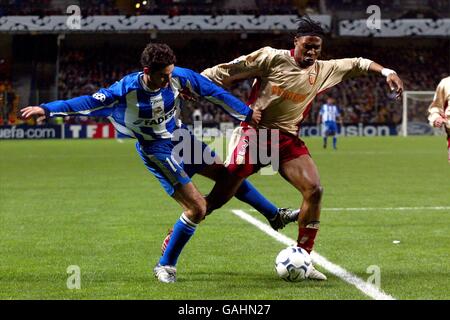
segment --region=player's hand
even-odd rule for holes
[[[397,100],[401,98],[402,94],[404,89],[403,82],[396,73],[391,73],[393,74],[388,75],[386,79],[387,82],[392,92],[396,91],[395,92],[395,97]]]
[[[257,109],[253,109],[252,119],[251,120],[249,124],[254,127],[260,122],[262,115],[261,110]]]
[[[440,116],[440,117],[436,119],[433,123],[433,126],[437,128],[441,128],[447,121],[444,117]]]
[[[182,100],[189,101],[196,101],[196,99],[192,94],[189,89],[185,88],[180,91],[179,90],[179,95]]]
[[[29,106],[20,110],[20,115],[22,119],[26,120],[34,116],[37,116],[37,121],[40,121],[45,120],[46,117],[45,112],[43,108],[38,106]]]

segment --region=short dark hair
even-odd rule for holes
[[[141,57],[141,63],[142,67],[149,67],[153,71],[158,71],[164,68],[169,65],[176,63],[176,57],[173,51],[168,45],[159,43],[149,43],[142,52]]]
[[[299,18],[297,22],[298,22],[298,26],[297,31],[295,36],[297,37],[306,36],[317,36],[322,38],[325,36],[325,32],[321,25],[317,22],[313,20],[308,16],[307,15]]]

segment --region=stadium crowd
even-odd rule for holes
[[[15,91],[12,84],[11,77],[11,64],[9,60],[0,56],[0,126],[3,125],[14,124],[17,122],[16,113],[19,103],[19,95]]]
[[[76,1],[54,0],[0,0],[0,16],[13,15],[36,15],[40,16],[59,15],[66,15],[67,6],[74,4],[79,5],[82,16],[103,15],[166,15],[170,16],[187,15],[234,15],[238,14],[259,15],[286,14],[328,14],[332,12],[346,18],[364,18],[366,14],[366,8],[374,4],[372,0],[266,0],[248,0],[244,1],[222,0],[149,0],[122,1],[110,0],[80,0]],[[411,7],[411,1],[405,0],[382,0],[375,3],[382,9],[384,17],[393,18],[437,18],[450,17],[450,4],[448,0],[429,0],[412,3],[415,5]]]
[[[60,73],[58,85],[60,99],[66,99],[85,94],[90,94],[99,88],[108,86],[128,73],[139,70],[140,66],[135,62],[140,60],[136,55],[130,57],[130,50],[112,50],[108,47],[98,50],[63,50],[60,62]],[[346,80],[336,87],[317,98],[313,104],[306,122],[311,124],[315,123],[320,105],[325,102],[327,95],[335,98],[343,114],[344,123],[351,124],[359,123],[400,124],[402,116],[402,106],[400,102],[392,100],[384,78],[377,75]],[[379,61],[384,64],[393,68],[400,74],[405,83],[406,90],[428,90],[433,91],[438,81],[448,73],[449,57],[445,55],[434,55],[436,51],[419,47],[412,48],[408,46],[389,50],[380,50],[380,48],[366,47],[351,48],[346,45],[327,46],[323,55],[323,59],[361,56]],[[261,44],[243,40],[231,48],[217,43],[213,40],[202,40],[202,45],[209,47],[207,56],[199,54],[198,49],[200,40],[194,40],[189,45],[184,47],[178,57],[178,65],[200,72],[205,68],[221,62],[229,61],[241,54],[248,53],[262,46]],[[205,124],[232,121],[234,120],[208,101],[202,99],[195,102],[187,101],[182,111],[183,120],[187,123],[201,119]],[[244,101],[248,100],[251,87],[251,83],[247,81],[238,84],[231,89],[232,93]],[[423,120],[422,110],[411,109],[410,120],[416,117]],[[71,118],[70,121],[87,121],[87,119],[77,119]]]
[[[114,47],[106,45],[91,49],[76,49],[62,48],[60,58],[58,84],[58,99],[67,99],[86,94],[91,94],[101,87],[107,87],[127,74],[140,69],[139,60],[140,48]],[[405,83],[405,90],[434,91],[439,80],[448,75],[450,63],[449,55],[434,53],[448,50],[445,43],[441,49],[438,44],[433,49],[407,45],[390,49],[371,46],[361,46],[356,47],[346,44],[329,42],[324,49],[322,57],[324,59],[360,56],[376,60],[385,65],[394,68],[401,76]],[[317,97],[304,124],[315,124],[321,104],[330,96],[334,97],[343,114],[344,123],[349,124],[361,123],[366,124],[400,124],[402,117],[402,106],[400,102],[392,100],[383,77],[376,75],[346,80],[336,87]],[[214,40],[197,39],[182,48],[174,48],[176,53],[180,52],[177,65],[190,68],[198,72],[217,63],[229,61],[242,54],[248,53],[267,44],[259,40],[242,39],[233,46],[221,44]],[[187,123],[191,123],[195,120],[202,120],[205,125],[221,122],[230,122],[235,121],[220,109],[204,99],[195,102],[186,101],[182,111],[182,118]],[[15,116],[19,97],[14,92],[9,79],[0,79],[0,120],[2,124],[14,124],[18,121]],[[247,102],[251,88],[251,82],[247,81],[235,85],[231,90],[233,94],[242,100]],[[417,102],[417,109],[411,108],[408,117],[410,121],[418,120],[425,121],[424,105]],[[65,122],[89,124],[95,120],[81,117],[68,117]],[[199,53],[198,47],[208,47],[207,55]],[[107,119],[97,119],[102,123]],[[283,46],[271,45],[279,48]]]
[[[130,1],[126,3],[113,0],[79,0],[69,4],[75,4],[79,5],[82,16],[103,15],[166,15],[170,16],[187,15],[226,15],[247,14],[251,15],[313,13],[319,13],[318,1],[278,0],[265,0],[243,1],[227,3],[229,1],[221,0],[217,1],[205,0],[164,0]],[[66,9],[68,5],[65,1],[44,0],[0,0],[0,16],[13,15],[36,15],[40,16],[59,15],[66,15]]]
[[[12,87],[12,83],[8,80],[0,81],[0,125],[5,125],[12,124],[16,123],[16,119],[15,112],[17,109],[19,101],[19,96],[15,92]]]
[[[404,45],[386,47],[378,45],[376,41],[361,44],[361,40],[338,42],[328,39],[324,46],[322,59],[338,58],[360,56],[375,60],[396,70],[404,80],[406,90],[427,90],[434,91],[438,80],[448,75],[450,63],[449,54],[435,54],[439,52],[448,52],[448,41],[436,42],[431,49],[412,44],[412,40]],[[142,48],[127,48],[118,44],[113,46],[98,45],[94,48],[84,49],[62,48],[59,56],[58,99],[65,99],[94,92],[101,87],[107,87],[128,73],[139,70],[139,53]],[[345,123],[387,123],[398,124],[401,120],[401,104],[390,98],[384,78],[376,75],[346,81],[316,99],[307,118],[306,123],[315,123],[318,111],[328,95],[335,98],[343,113]],[[238,1],[182,0],[168,0],[154,1],[150,0],[138,10],[140,14],[276,14],[294,13],[300,7],[307,7],[314,12],[319,12],[319,1],[279,0],[257,0],[242,2],[241,6],[237,6]],[[287,42],[283,43],[263,35],[249,39],[242,38],[231,46],[218,41],[200,38],[192,41],[182,48],[177,48],[176,43],[172,44],[177,54],[178,65],[190,68],[199,72],[218,63],[229,61],[242,54],[249,53],[261,47],[268,45],[278,48],[288,48]],[[55,0],[0,0],[0,15],[15,14],[67,14],[54,6]],[[233,121],[230,117],[205,100],[194,103],[187,101],[183,113],[184,120],[188,123],[200,118],[207,124],[220,121]],[[91,1],[79,0],[83,15],[102,14],[122,14],[115,0],[97,0]],[[0,92],[1,121],[10,123],[15,121],[11,107],[12,90],[7,79],[1,79]],[[251,82],[243,82],[232,88],[233,94],[245,101],[249,98]],[[326,7],[333,9],[350,7],[350,0],[325,1]],[[423,119],[423,111],[411,109],[410,117]],[[402,0],[395,1],[381,1],[383,5],[394,7],[400,5]],[[445,5],[446,1],[434,1],[432,8],[440,8]],[[366,6],[367,0],[354,1],[354,6]],[[75,119],[71,118],[67,121],[93,121],[81,118]],[[208,48],[207,53],[198,52],[198,48]]]

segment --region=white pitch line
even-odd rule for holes
[[[372,207],[363,208],[365,207],[359,208],[323,208],[320,210],[325,211],[378,211],[376,210],[385,211],[407,211],[428,210],[450,210],[450,207],[446,206],[442,206],[438,207],[386,207],[382,208]]]
[[[357,207],[351,208],[353,207],[347,208],[321,208],[321,211],[413,211],[424,210],[422,211],[429,210],[431,211],[436,210],[438,211],[443,210],[449,210],[450,213],[450,206],[437,206],[435,207]],[[249,209],[249,211],[253,211],[255,212],[258,210],[254,209]]]
[[[340,278],[344,281],[354,286],[366,295],[376,300],[395,300],[395,298],[385,293],[377,287],[365,281],[349,272],[343,268],[331,262],[313,250],[311,253],[311,257],[315,263],[319,265],[331,273]],[[274,230],[268,225],[251,216],[242,210],[231,210],[235,215],[255,226],[278,241],[288,246],[296,245],[296,241]]]

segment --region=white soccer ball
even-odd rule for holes
[[[280,278],[286,281],[293,282],[301,281],[307,278],[312,268],[312,261],[310,255],[303,249],[299,247],[295,246],[291,246],[280,251],[275,260],[275,267],[276,271]]]

